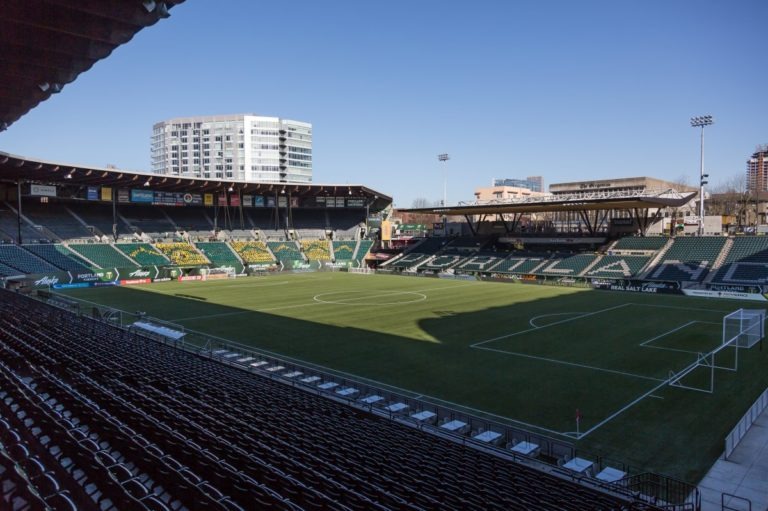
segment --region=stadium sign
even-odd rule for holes
[[[700,289],[687,289],[682,292],[688,296],[728,299],[734,299],[758,301],[766,301],[766,297],[761,294],[730,291],[698,290]]]
[[[148,278],[139,278],[135,279],[123,279],[119,281],[120,285],[131,285],[144,284],[148,284],[152,282],[152,279]]]
[[[56,285],[59,281],[59,278],[55,276],[44,276],[39,279],[33,282],[34,286],[39,287],[47,287]]]
[[[708,289],[715,291],[724,291],[746,293],[760,293],[762,289],[758,286],[742,285],[724,284],[709,284]]]
[[[31,184],[30,187],[30,195],[39,196],[56,197],[57,193],[56,186],[41,185]]]
[[[593,280],[591,283],[594,289],[618,291],[646,293],[665,294],[681,294],[679,282],[653,282],[634,280],[619,280],[615,281]]]
[[[129,277],[136,278],[149,277],[150,273],[148,270],[140,269],[138,269],[128,274]]]
[[[330,268],[348,268],[353,265],[353,261],[350,260],[346,261],[341,261],[333,262],[327,261],[321,262],[321,267]]]

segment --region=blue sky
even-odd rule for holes
[[[151,124],[169,117],[226,113],[253,113],[313,122],[314,180],[319,183],[362,183],[393,196],[396,206],[409,207],[417,196],[439,201],[446,172],[448,203],[472,199],[474,187],[490,185],[493,178],[544,175],[545,183],[642,175],[698,183],[699,131],[688,126],[690,116],[712,114],[716,124],[706,130],[705,166],[714,185],[744,173],[745,163],[757,144],[768,143],[766,124],[768,68],[765,64],[768,3],[763,0],[523,1],[475,1],[418,0],[381,2],[296,0],[291,2],[189,0],[171,10],[172,17],[146,29],[0,135],[0,150],[49,160],[149,171]],[[435,155],[447,152],[452,158],[442,169]]]

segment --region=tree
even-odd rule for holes
[[[413,200],[411,208],[425,208],[432,207],[433,204],[427,199],[422,197],[418,197]]]

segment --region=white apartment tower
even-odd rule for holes
[[[157,174],[172,176],[193,177],[228,180],[290,182],[308,183],[312,181],[312,125],[304,122],[247,114],[175,118],[157,123],[153,127],[151,145],[152,171]]]

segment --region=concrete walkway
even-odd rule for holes
[[[768,409],[765,409],[748,431],[728,460],[719,459],[699,484],[702,498],[702,511],[714,511],[723,509],[745,511],[749,509],[747,502],[741,499],[732,499],[728,497],[721,501],[721,493],[726,493],[751,500],[751,511],[768,511]],[[721,506],[722,501],[726,507]]]

